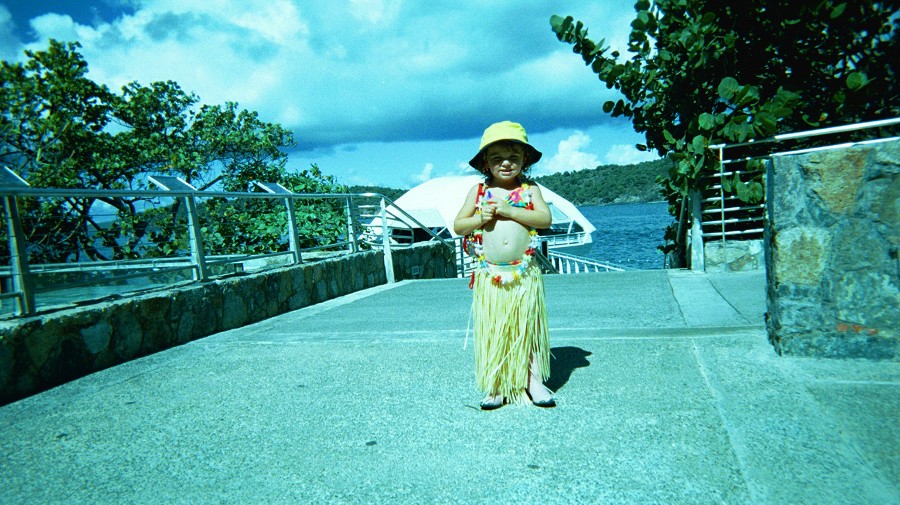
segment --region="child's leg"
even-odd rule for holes
[[[505,402],[505,398],[501,394],[493,395],[488,394],[480,403],[481,410],[492,410],[503,406]]]
[[[529,378],[528,393],[534,403],[548,403],[553,401],[552,393],[543,383],[541,379],[536,355],[532,355],[530,374]]]

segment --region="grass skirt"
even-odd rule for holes
[[[488,269],[480,269],[475,273],[473,307],[476,383],[479,389],[487,394],[504,396],[509,403],[529,403],[527,392],[532,355],[536,360],[536,371],[543,382],[549,378],[549,337],[543,279],[539,268],[533,260],[524,273],[517,281],[504,285],[493,284],[492,278],[508,269],[517,267],[492,266]]]

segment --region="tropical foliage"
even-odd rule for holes
[[[723,2],[708,0],[638,0],[629,41],[629,59],[588,37],[586,26],[570,17],[553,16],[550,21],[554,33],[577,52],[605,86],[619,91],[624,98],[603,104],[605,113],[630,119],[636,131],[644,134],[647,142],[637,148],[654,150],[674,161],[671,171],[661,182],[675,212],[682,207],[689,192],[698,188],[701,178],[717,168],[718,158],[709,145],[764,139],[780,133],[900,116],[900,96],[895,65],[900,59],[900,45],[895,36],[900,18],[897,0],[845,2],[834,0],[795,2],[788,0],[762,0],[750,2]],[[737,175],[725,184],[747,200],[759,200],[764,195],[761,178],[746,180]]]
[[[251,191],[254,181],[278,182],[295,191],[325,193],[345,190],[314,166],[297,174],[286,171],[286,149],[294,144],[292,133],[281,126],[261,120],[256,112],[239,109],[238,104],[202,105],[196,95],[183,91],[176,82],[129,83],[117,94],[87,78],[88,65],[78,52],[79,44],[51,41],[46,51],[27,51],[25,63],[0,63],[0,161],[37,188],[148,190],[148,174],[177,176],[201,190]],[[146,197],[89,197],[58,199],[19,199],[31,259],[42,262],[117,259],[167,255],[186,250],[185,215],[179,200],[165,207],[152,207]],[[282,203],[257,200],[238,202],[207,198],[200,207],[209,253],[284,250],[288,244]],[[312,201],[297,212],[305,245],[331,240],[342,229],[343,210]],[[99,209],[111,209],[116,215],[113,224],[98,222]]]

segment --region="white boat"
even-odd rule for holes
[[[392,240],[398,243],[428,241],[434,238],[423,227],[430,229],[433,234],[445,239],[459,239],[453,230],[453,222],[470,189],[484,179],[481,175],[435,178],[411,189],[395,201],[395,205],[414,219],[409,218],[395,208],[388,208],[388,221]],[[542,195],[550,208],[553,220],[550,229],[538,231],[548,248],[575,255],[585,255],[592,247],[592,233],[596,229],[573,204],[539,183]],[[381,220],[377,218],[370,223],[370,228],[376,235],[380,234]]]

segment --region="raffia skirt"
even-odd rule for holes
[[[543,382],[549,378],[549,337],[543,278],[539,267],[533,260],[519,279],[509,284],[497,285],[491,279],[499,274],[517,268],[493,265],[486,269],[481,269],[475,273],[473,304],[476,385],[486,394],[504,396],[509,403],[528,403],[527,393],[532,357],[536,363],[535,371]]]

